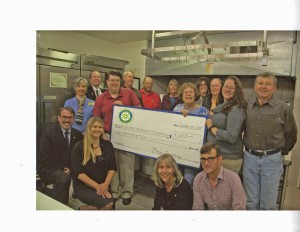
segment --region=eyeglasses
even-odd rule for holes
[[[68,120],[66,119],[71,120],[73,119],[73,116],[68,116],[70,117],[64,116],[59,116],[65,120]]]
[[[213,162],[215,158],[219,157],[221,155],[217,155],[216,157],[200,158],[201,163],[203,163],[203,164],[207,161],[209,162],[207,163],[212,163]]]

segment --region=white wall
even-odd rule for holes
[[[135,76],[140,77],[142,82],[145,75],[146,63],[146,57],[141,54],[141,50],[146,48],[147,44],[147,40],[121,44],[116,44],[82,34],[82,33],[74,31],[39,31],[37,34],[37,46],[44,48],[51,48],[71,52],[69,53],[82,54],[97,55],[112,58],[126,60],[130,63],[126,65],[126,69],[131,69],[135,74]]]

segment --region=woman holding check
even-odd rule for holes
[[[218,144],[220,147],[221,153],[223,157],[223,161],[222,165],[226,168],[232,170],[238,174],[242,166],[243,158],[243,146],[242,139],[243,125],[245,120],[247,103],[244,94],[240,80],[235,76],[228,76],[225,80],[221,90],[224,98],[224,103],[219,105],[211,111],[214,113],[207,119],[206,124],[209,131],[207,135],[207,142]]]

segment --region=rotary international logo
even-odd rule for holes
[[[131,121],[133,117],[133,116],[132,112],[128,109],[126,109],[122,110],[119,114],[119,118],[121,122],[121,123],[125,124],[129,124]]]

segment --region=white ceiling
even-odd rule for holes
[[[76,31],[83,34],[104,40],[113,43],[117,44],[145,40],[150,40],[152,35],[152,31]]]
[[[124,31],[107,31],[101,30],[97,31],[95,30],[93,31],[77,31],[77,32],[90,36],[116,44],[132,42],[144,40],[151,40],[152,36],[152,32],[151,30],[147,31],[138,30],[132,31],[126,30],[128,31],[122,30]],[[206,35],[224,33],[236,32],[238,31],[205,31]],[[172,32],[170,31],[155,31],[156,33],[167,32]],[[155,39],[159,39],[161,38],[157,38]],[[179,36],[181,35],[176,35]]]

